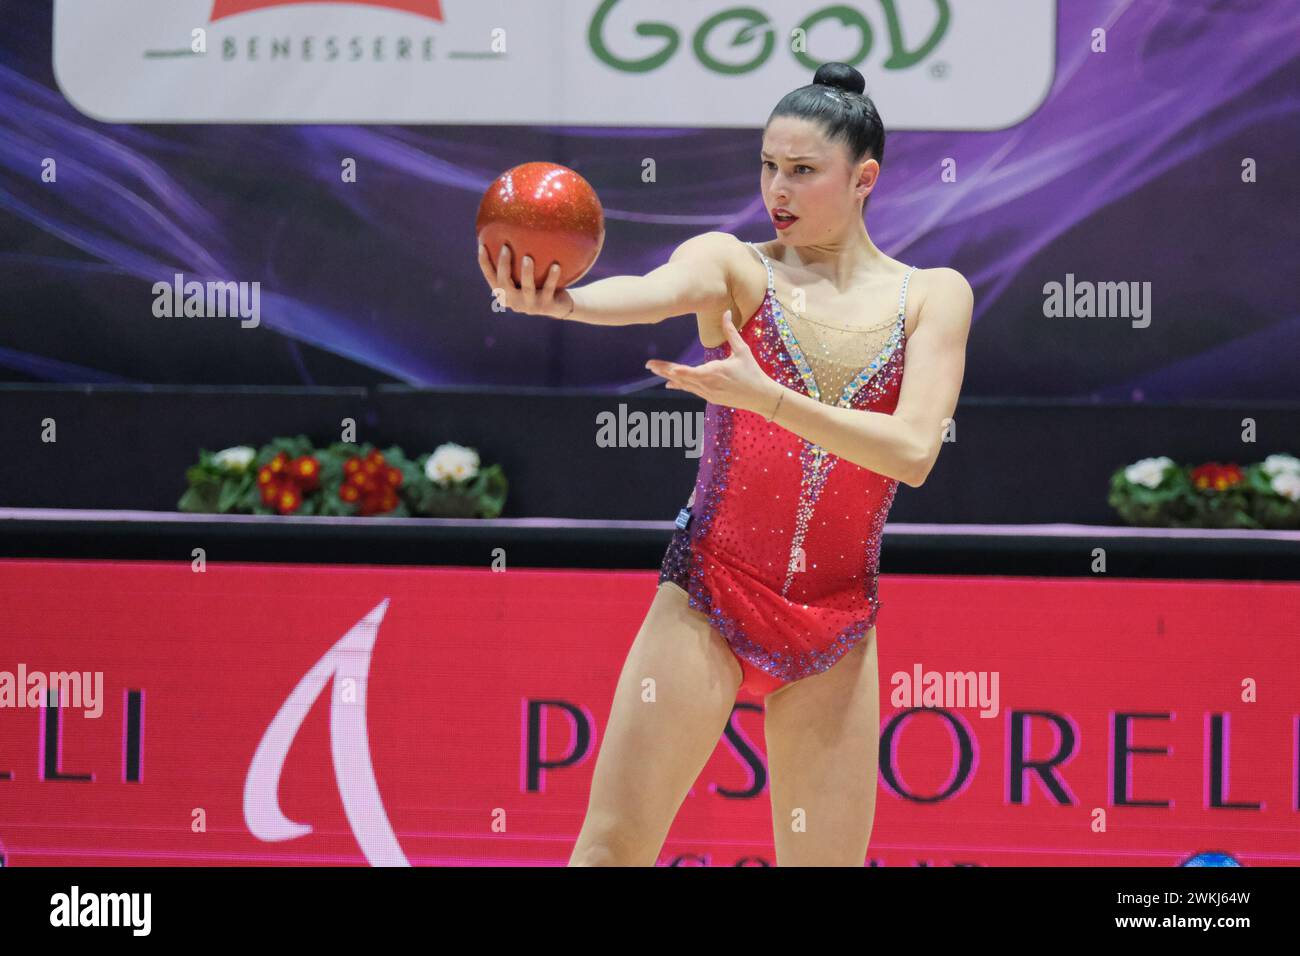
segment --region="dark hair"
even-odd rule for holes
[[[872,100],[864,93],[865,81],[861,73],[849,64],[841,62],[827,62],[819,67],[811,84],[795,89],[782,98],[769,116],[768,125],[779,116],[795,116],[819,123],[825,129],[828,140],[846,143],[853,163],[859,162],[868,154],[883,166],[885,133],[882,121]]]

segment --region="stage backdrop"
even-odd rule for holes
[[[175,864],[561,865],[567,861],[580,827],[616,680],[656,586],[652,573],[209,564],[200,574],[184,563],[0,561],[0,689],[62,685],[58,709],[11,693],[0,715],[0,853],[10,866]],[[1201,854],[1226,854],[1243,866],[1300,863],[1300,662],[1293,628],[1300,614],[1300,584],[884,576],[878,635],[883,690],[879,798],[868,862],[875,865],[1180,865]],[[669,833],[661,864],[760,865],[774,861],[761,703],[743,696]],[[983,695],[893,699],[900,680],[969,671]],[[662,706],[671,693],[668,675],[650,675]]]
[[[608,231],[602,255],[585,280],[650,271],[689,236],[718,229],[754,241],[773,237],[758,190],[760,131],[773,105],[827,59],[848,60],[863,72],[890,134],[867,225],[882,250],[911,265],[957,267],[976,289],[975,322],[963,395],[1159,400],[1300,398],[1296,270],[1297,143],[1300,7],[1289,0],[1171,3],[1154,0],[875,0],[851,5],[812,0],[549,0],[384,0],[295,3],[252,0],[11,0],[0,42],[0,374],[11,381],[363,385],[379,383],[639,387],[646,357],[701,360],[692,320],[614,330],[495,312],[474,257],[473,219],[483,190],[501,171],[529,160],[552,160],[578,169],[600,192]],[[155,285],[180,281],[235,283],[249,292],[247,319],[155,316]]]

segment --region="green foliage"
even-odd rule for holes
[[[315,449],[307,435],[274,438],[258,449],[250,466],[243,474],[224,470],[214,463],[215,453],[201,448],[198,462],[186,469],[187,488],[178,501],[178,510],[197,513],[279,514],[276,506],[263,503],[258,473],[283,452],[291,461],[308,456],[315,458],[319,466],[319,487],[303,492],[301,505],[291,513],[298,515],[349,516],[360,514],[359,505],[339,498],[339,491],[348,477],[344,464],[351,458],[366,458],[377,448],[373,444],[334,442],[323,448]],[[509,485],[499,464],[482,468],[469,480],[441,485],[431,481],[424,475],[429,452],[413,460],[396,444],[379,450],[384,458],[383,467],[397,468],[402,478],[396,490],[397,506],[377,517],[498,517],[503,511]]]
[[[508,482],[499,464],[480,469],[474,477],[462,482],[453,482],[443,485],[430,481],[425,475],[425,467],[430,456],[425,454],[413,468],[416,474],[416,480],[404,484],[405,497],[415,514],[422,516],[471,518],[475,517],[490,518],[500,517],[508,490]]]
[[[284,437],[273,439],[262,447],[254,461],[254,469],[267,465],[278,453],[283,452],[291,458],[312,454],[313,448],[311,441],[305,435],[299,435],[292,438]]]
[[[1192,479],[1193,465],[1167,466],[1158,486],[1153,488],[1127,480],[1124,467],[1117,469],[1110,477],[1108,503],[1129,525],[1156,527],[1263,529],[1300,529],[1300,502],[1293,501],[1275,491],[1260,462],[1243,467],[1241,482],[1222,490],[1197,488]]]
[[[1245,484],[1250,488],[1249,503],[1251,516],[1262,528],[1294,530],[1300,529],[1300,502],[1292,501],[1274,490],[1270,477],[1264,472],[1262,463],[1255,463],[1245,469]]]

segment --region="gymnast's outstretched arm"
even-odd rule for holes
[[[480,245],[479,260],[485,277],[508,309],[598,325],[654,324],[672,316],[702,312],[720,312],[729,306],[731,268],[738,246],[734,237],[722,232],[709,232],[690,238],[675,248],[668,262],[643,276],[626,275],[609,277],[572,289],[555,289],[559,268],[548,269],[545,284],[539,290],[534,286],[533,265],[526,259],[521,269],[522,284],[516,287],[510,277],[509,249],[502,246],[494,276],[485,249]]]

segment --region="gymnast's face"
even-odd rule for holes
[[[780,116],[771,122],[764,133],[761,156],[761,190],[768,214],[779,240],[792,246],[830,242],[862,224],[862,204],[874,186],[880,167],[874,159],[852,164],[845,143],[828,141],[820,124],[798,117]],[[798,218],[788,224],[778,221],[774,213],[780,208]]]

